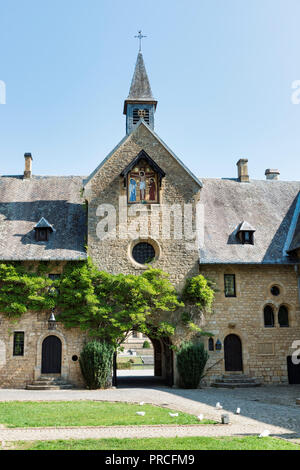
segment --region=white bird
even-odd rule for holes
[[[217,402],[216,404],[216,408],[220,410],[224,408],[223,407],[220,403],[221,402]]]
[[[240,410],[241,411],[239,407],[236,409],[236,414],[240,414]]]
[[[260,439],[261,437],[265,437],[269,436],[270,432],[270,431],[266,429],[267,430],[265,430],[259,435]]]
[[[138,404],[141,406],[142,406],[146,403],[143,401]]]
[[[178,413],[173,413],[169,412],[169,415],[172,417],[177,417],[178,415]]]
[[[201,421],[203,420],[203,414],[201,414],[197,416],[198,420]]]
[[[141,411],[143,412],[136,412],[136,414],[140,416],[144,416],[145,414],[145,412]]]

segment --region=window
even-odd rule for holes
[[[148,243],[144,242],[141,242],[134,246],[132,252],[132,256],[135,261],[140,264],[146,264],[151,262],[155,257],[155,251],[152,245]]]
[[[138,338],[138,336],[137,332],[133,331],[132,333],[132,337],[134,338]]]
[[[242,234],[242,243],[245,244],[254,244],[254,235],[252,231],[243,231]]]
[[[273,309],[271,306],[267,305],[264,309],[264,326],[267,327],[274,327],[274,314]]]
[[[15,356],[23,356],[24,354],[24,332],[14,332],[13,354]]]
[[[36,241],[48,241],[48,230],[43,228],[44,229],[37,229],[36,232]]]
[[[274,296],[278,296],[280,293],[280,289],[277,285],[273,285],[275,286],[272,286],[270,290],[272,295]]]
[[[51,279],[53,281],[60,279],[61,275],[59,274],[50,274],[48,275],[49,279]]]
[[[208,343],[208,350],[210,351],[214,351],[214,342],[213,338],[209,338]]]
[[[280,306],[278,314],[278,322],[280,327],[289,327],[289,316],[287,307],[282,305],[283,306]]]
[[[225,296],[228,297],[236,297],[236,293],[235,276],[234,274],[225,274],[224,277],[224,286]]]
[[[133,122],[134,126],[140,119],[144,119],[147,124],[149,124],[149,109],[142,109],[134,108],[133,111]]]

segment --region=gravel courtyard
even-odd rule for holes
[[[243,389],[225,389],[205,388],[197,390],[186,390],[153,385],[149,387],[139,387],[125,386],[115,389],[91,391],[87,390],[32,391],[24,390],[0,389],[0,401],[57,401],[90,400],[138,402],[142,401],[183,411],[198,415],[202,413],[205,418],[213,419],[220,422],[222,413],[228,413],[230,417],[230,425],[212,426],[158,426],[147,426],[137,430],[133,427],[87,428],[76,429],[72,428],[48,429],[10,429],[0,428],[0,440],[21,440],[42,439],[47,435],[47,439],[74,438],[80,435],[86,437],[135,437],[142,432],[144,437],[158,436],[189,435],[219,436],[224,435],[244,435],[257,434],[266,429],[273,435],[299,442],[300,436],[300,406],[295,404],[296,398],[300,398],[300,385],[288,386],[273,386]],[[215,406],[218,401],[223,406],[223,410],[217,410]],[[240,415],[234,414],[238,406],[242,410]]]

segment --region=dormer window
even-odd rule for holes
[[[34,228],[35,232],[35,237],[36,241],[42,241],[47,242],[49,239],[50,234],[54,231],[53,227],[43,216]]]
[[[240,225],[237,232],[237,236],[241,243],[244,244],[249,244],[254,245],[254,232],[256,231],[248,222],[244,221],[240,224]]]

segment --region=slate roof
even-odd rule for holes
[[[253,226],[246,221],[243,221],[240,225],[238,229],[238,232],[244,231],[248,231],[255,232],[256,230]]]
[[[83,178],[71,176],[67,177],[40,177],[34,176],[30,179],[24,179],[20,176],[1,176],[0,181],[0,260],[75,260],[86,258],[85,247],[86,222],[81,191]],[[54,229],[49,238],[48,242],[36,242],[34,228],[43,216]]]
[[[200,242],[200,263],[206,264],[217,263],[259,263],[270,264],[279,263],[288,264],[297,262],[285,254],[286,243],[292,221],[295,215],[300,187],[300,182],[270,181],[271,180],[258,181],[252,180],[248,183],[242,183],[234,179],[207,179],[202,179],[203,186],[201,190],[201,202],[204,206],[204,217],[199,226]],[[245,220],[256,229],[254,245],[242,244],[236,236],[241,223]]]
[[[144,62],[142,53],[140,51],[138,54],[134,72],[128,97],[126,98],[129,100],[141,100],[143,101],[148,100],[153,101],[154,99],[152,93],[150,84],[146,70]]]
[[[296,230],[291,244],[289,247],[288,252],[290,253],[296,250],[300,249],[300,216],[299,216],[297,221]]]
[[[48,228],[49,229],[52,231],[55,229],[53,227],[43,216],[39,221],[34,227],[34,229]]]

